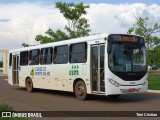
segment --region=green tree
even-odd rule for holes
[[[50,28],[44,33],[46,34],[45,36],[41,35],[37,35],[36,37],[36,41],[40,41],[41,44],[52,42],[60,41],[62,40],[66,40],[68,39],[80,37],[87,36],[89,35],[90,29],[89,30],[90,25],[88,23],[88,19],[87,19],[84,17],[81,16],[88,14],[86,12],[87,7],[88,8],[90,7],[87,5],[85,6],[82,2],[80,3],[75,4],[75,3],[57,2],[56,4],[56,8],[58,8],[63,15],[67,21],[68,24],[67,25],[66,24],[64,29],[67,31],[65,32],[59,29],[56,31],[55,32]]]
[[[160,52],[159,54],[160,50],[158,49],[160,49],[158,45],[160,44],[160,38],[156,36],[156,33],[160,32],[160,23],[156,22],[153,22],[153,20],[151,25],[150,21],[151,22],[149,18],[147,17],[144,18],[140,17],[136,17],[134,14],[136,21],[136,23],[132,26],[134,27],[129,28],[127,33],[131,34],[132,33],[134,32],[137,35],[143,36],[147,45],[147,58],[148,58],[147,60],[148,64],[152,66],[154,65],[158,66],[160,65],[159,62]]]
[[[23,43],[22,42],[22,46],[25,47],[29,47],[29,44]]]
[[[158,38],[155,34],[159,32],[160,32],[160,23],[156,22],[155,22],[151,24],[149,23],[150,21],[148,17],[144,18],[140,17],[136,17],[135,15],[136,21],[136,23],[132,26],[134,27],[129,28],[127,33],[131,34],[132,33],[134,32],[137,35],[143,36],[145,39],[147,45],[147,49],[150,50],[154,48],[154,47],[160,43],[160,38]]]
[[[160,59],[159,61],[160,57],[160,46],[155,47],[153,50],[148,50],[148,64],[152,66],[155,65],[160,67]]]

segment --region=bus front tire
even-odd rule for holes
[[[82,81],[78,81],[75,86],[75,93],[76,97],[80,100],[85,100],[87,97],[87,91],[85,83]]]
[[[26,83],[26,88],[28,92],[33,92],[33,83],[31,79],[32,78],[27,78]]]

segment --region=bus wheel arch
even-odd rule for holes
[[[28,92],[33,92],[33,82],[31,78],[29,77],[27,77],[25,81],[26,88]]]
[[[75,78],[73,85],[73,89],[75,94],[78,99],[83,100],[87,99],[87,88],[85,83],[84,80],[83,80],[79,78],[77,78],[76,80]]]

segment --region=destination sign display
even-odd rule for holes
[[[136,41],[135,37],[131,36],[122,36],[121,39],[122,41],[135,42]]]
[[[119,41],[130,42],[144,42],[144,39],[141,37],[131,35],[127,35],[115,34],[111,34],[111,36],[110,34],[108,38],[110,42],[111,41],[116,41],[119,42],[117,41],[121,42]]]

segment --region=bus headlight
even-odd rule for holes
[[[121,86],[120,85],[117,81],[110,79],[109,78],[109,82],[117,87]]]
[[[144,86],[147,82],[147,81],[146,79],[143,84]]]

